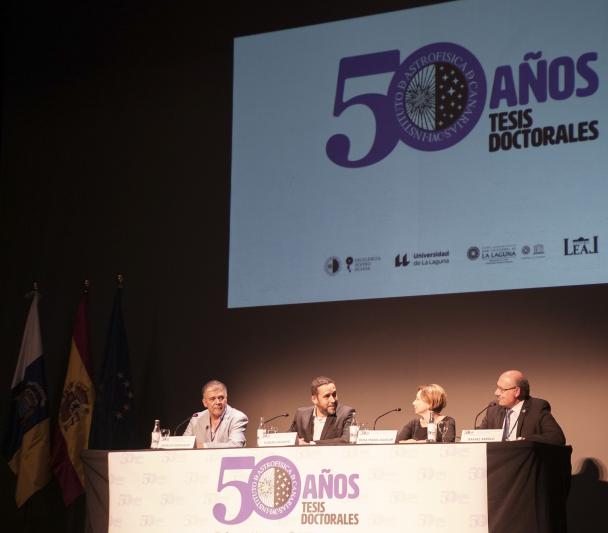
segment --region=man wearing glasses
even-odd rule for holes
[[[565,437],[561,428],[551,413],[550,405],[546,400],[530,397],[530,385],[523,373],[517,370],[509,370],[500,375],[495,392],[496,404],[488,408],[480,427],[482,429],[503,429],[503,440],[507,441],[520,440],[524,439],[558,445],[565,445]]]

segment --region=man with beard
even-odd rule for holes
[[[323,376],[319,376],[312,381],[311,388],[311,394],[312,406],[298,408],[289,432],[298,432],[299,445],[308,445],[345,444],[349,442],[349,430],[355,410],[349,406],[339,404],[335,382],[330,378]]]

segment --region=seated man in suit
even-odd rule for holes
[[[197,448],[217,448],[244,447],[246,443],[245,433],[248,422],[248,416],[227,404],[227,386],[219,381],[213,380],[206,383],[202,389],[202,404],[206,409],[193,415],[183,435],[188,436],[195,435]]]
[[[339,405],[335,382],[329,378],[322,376],[313,379],[311,386],[311,394],[312,406],[298,408],[289,431],[298,433],[299,445],[331,444],[345,444],[349,442],[349,429],[355,410],[351,407],[344,405]]]
[[[495,393],[497,404],[488,408],[480,427],[482,429],[503,429],[503,440],[508,441],[524,439],[558,445],[565,445],[565,437],[561,428],[551,413],[551,406],[546,400],[530,397],[530,384],[521,371],[509,370],[500,375]]]

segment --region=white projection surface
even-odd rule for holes
[[[233,127],[228,306],[237,307],[600,283],[608,282],[608,147],[605,127],[608,122],[608,3],[604,0],[465,0],[349,20],[237,38],[234,42]]]

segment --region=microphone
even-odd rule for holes
[[[375,420],[373,426],[373,430],[377,429],[376,428],[376,424],[379,419],[390,413],[395,412],[400,412],[402,408],[398,407],[393,409],[392,409],[378,416]]]
[[[489,409],[489,408],[497,405],[497,401],[493,400],[476,415],[474,422],[474,429],[478,429],[477,425],[477,421],[480,415],[481,415]]]
[[[288,417],[289,415],[289,413],[282,413],[268,419],[263,420],[262,424],[264,425],[269,422],[278,418],[284,417]]]
[[[179,429],[187,422],[191,420],[191,419],[199,416],[198,413],[195,413],[190,416],[186,418],[177,425],[174,432],[173,431],[173,435],[177,435],[178,429]]]

